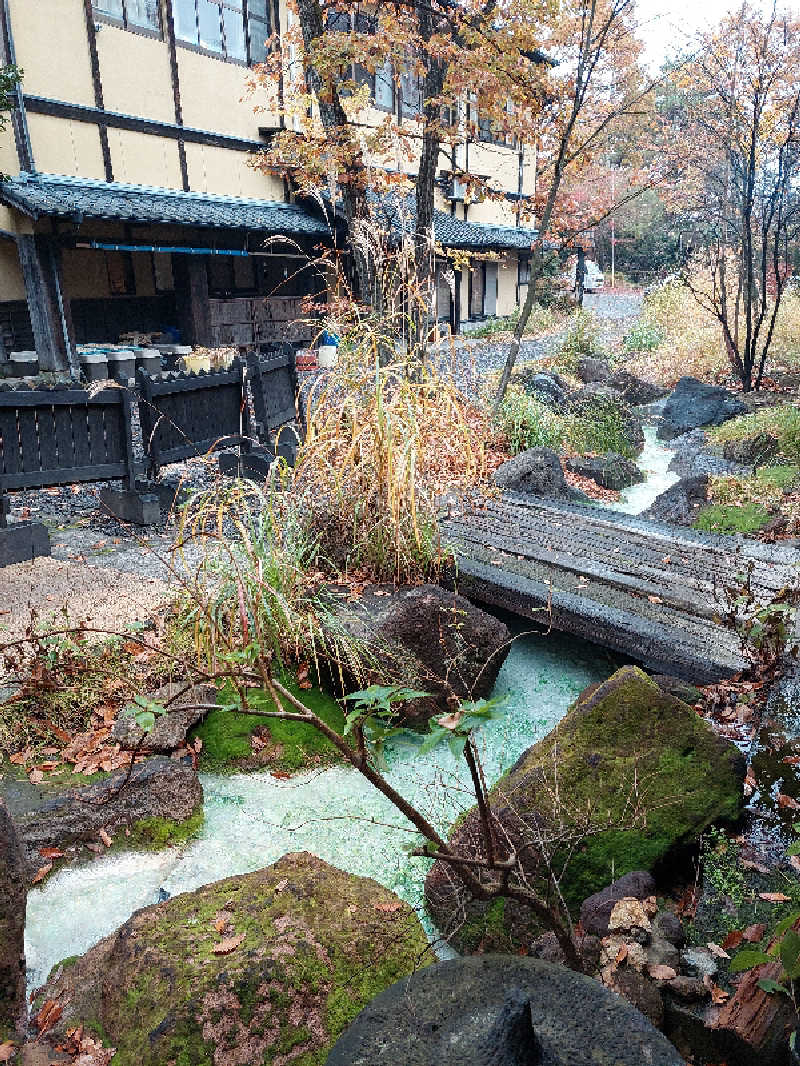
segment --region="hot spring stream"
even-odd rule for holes
[[[230,775],[201,774],[205,797],[205,822],[199,838],[186,845],[157,852],[134,852],[97,858],[85,865],[66,867],[29,893],[27,914],[26,945],[29,987],[41,985],[52,967],[63,958],[80,953],[124,922],[136,909],[218,879],[264,867],[289,851],[307,850],[345,870],[376,879],[417,908],[429,931],[421,890],[430,860],[409,857],[406,849],[419,839],[390,804],[352,769],[338,766],[279,781],[266,772]],[[516,640],[498,679],[495,694],[507,696],[502,716],[487,726],[481,738],[487,780],[494,782],[524,750],[554,727],[580,692],[591,683],[607,678],[616,664],[604,649],[557,634],[546,636],[522,636]],[[446,747],[422,757],[415,740],[395,743],[388,751],[389,779],[445,833],[463,807],[469,805],[468,776],[463,761],[454,759]],[[645,449],[639,461],[649,480],[626,491],[616,508],[637,514],[676,479],[665,471],[671,454],[655,442],[655,431],[648,428]]]

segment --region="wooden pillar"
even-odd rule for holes
[[[205,256],[180,254],[173,254],[173,271],[178,317],[183,343],[210,346],[211,340],[207,270]]]
[[[40,369],[50,371],[61,371],[69,369],[64,338],[64,332],[56,297],[56,260],[50,253],[46,243],[47,238],[31,235],[17,235],[17,242],[19,257],[26,291],[26,295]]]

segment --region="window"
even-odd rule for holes
[[[209,294],[214,297],[229,298],[236,296],[255,295],[257,291],[254,259],[248,256],[209,255],[207,261],[207,267]]]
[[[234,62],[246,63],[250,65],[266,61],[266,41],[272,32],[269,11],[270,0],[174,0],[175,36],[180,41],[213,53]]]
[[[530,278],[530,258],[526,256],[518,256],[518,285],[525,285],[529,284]]]
[[[420,116],[422,108],[422,79],[410,66],[410,62],[403,66],[400,75],[401,107],[401,118],[409,116]]]
[[[388,58],[376,72],[374,78],[374,88],[373,95],[374,103],[377,108],[391,112],[394,108],[394,74],[391,62]]]
[[[93,7],[96,14],[107,17],[121,23],[126,29],[150,31],[159,34],[161,30],[160,11],[160,0],[94,0]]]

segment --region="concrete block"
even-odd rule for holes
[[[130,490],[103,489],[100,493],[101,504],[113,515],[121,521],[139,525],[148,525],[158,523],[160,519],[160,504],[158,495],[152,492],[146,493]]]
[[[0,567],[26,561],[30,561],[41,556],[48,556],[52,553],[48,529],[43,523],[19,522],[0,529]]]

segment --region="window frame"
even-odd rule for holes
[[[129,32],[161,41],[164,39],[164,17],[161,0],[157,4],[158,19],[159,25],[158,29],[129,23],[128,10],[129,0],[121,0],[123,14],[121,18],[98,10],[95,2],[92,3],[92,15],[94,19],[101,23],[115,26]]]
[[[260,23],[267,31],[264,35],[264,40],[268,39],[273,32],[274,4],[268,0],[266,5],[267,19],[263,19],[260,14],[251,14],[249,7],[249,0],[237,0],[241,5],[245,50],[246,54],[244,58],[228,55],[226,33],[223,15],[223,10],[237,11],[231,5],[230,0],[207,0],[218,8],[221,46],[220,52],[199,43],[200,34],[199,27],[199,0],[190,0],[194,7],[197,42],[185,40],[175,32],[175,42],[177,46],[220,61],[251,69],[266,60],[253,58],[252,35],[251,31],[253,23]]]

